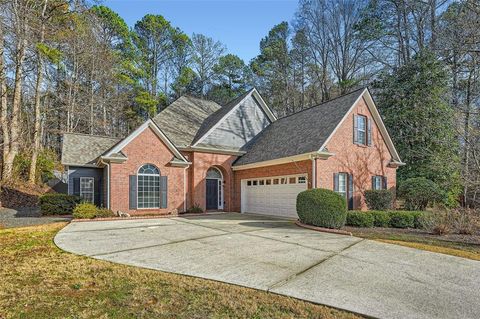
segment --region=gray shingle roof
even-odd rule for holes
[[[157,115],[153,119],[159,127],[177,147],[183,147],[190,146],[202,124],[210,115],[219,110],[221,106],[215,102],[187,96],[182,96],[171,104]]]
[[[251,93],[254,89],[253,88],[240,95],[229,102],[212,114],[206,118],[200,127],[192,143],[193,144],[195,143],[203,136],[217,123],[229,112],[242,100]]]
[[[331,100],[322,104],[306,109],[294,114],[281,118],[274,122],[258,135],[247,145],[246,149],[247,153],[238,159],[234,164],[235,166],[248,164],[317,151],[331,134],[336,127],[354,103],[359,97],[363,93],[364,89],[360,89]]]
[[[122,138],[114,138],[74,133],[66,133],[63,135],[62,152],[62,164],[71,166],[74,165],[95,165],[96,159],[120,141]]]

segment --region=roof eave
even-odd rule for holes
[[[249,169],[257,168],[276,165],[284,164],[314,159],[318,158],[319,159],[327,159],[335,154],[324,151],[314,151],[302,154],[285,157],[269,160],[251,163],[241,165],[237,165],[232,167],[234,171]]]

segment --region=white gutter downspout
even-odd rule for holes
[[[184,188],[183,192],[184,198],[184,212],[188,211],[187,210],[186,193],[187,186],[186,185],[186,171],[188,168],[188,166],[184,168],[184,177],[183,175]]]
[[[316,158],[314,157],[312,157],[312,185],[312,189],[315,188],[316,188]]]

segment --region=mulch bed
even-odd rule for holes
[[[418,229],[409,229],[387,228],[364,228],[348,227],[344,227],[343,230],[350,232],[361,235],[361,234],[370,235],[368,234],[386,235],[411,236],[420,237],[425,239],[429,239],[449,242],[462,243],[472,245],[480,245],[480,231],[473,235],[457,234],[436,235],[428,233],[424,230]]]

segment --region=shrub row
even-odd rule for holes
[[[77,196],[70,195],[58,193],[49,193],[44,195],[39,198],[40,206],[42,215],[68,215],[72,214],[74,209],[82,200]]]
[[[99,208],[94,205],[95,204],[89,203],[80,203],[74,208],[73,213],[73,217],[77,219],[91,219],[96,218],[113,217],[114,215],[113,211],[110,210],[105,208]]]
[[[309,189],[298,194],[296,203],[297,213],[301,222],[303,223],[320,227],[333,228],[340,228],[345,225],[346,217],[346,203],[345,198],[330,190],[318,188],[316,189]]]
[[[381,227],[404,228],[422,228],[422,219],[425,213],[420,211],[366,211],[368,212],[360,211],[348,211],[347,216],[346,225],[354,227]]]

